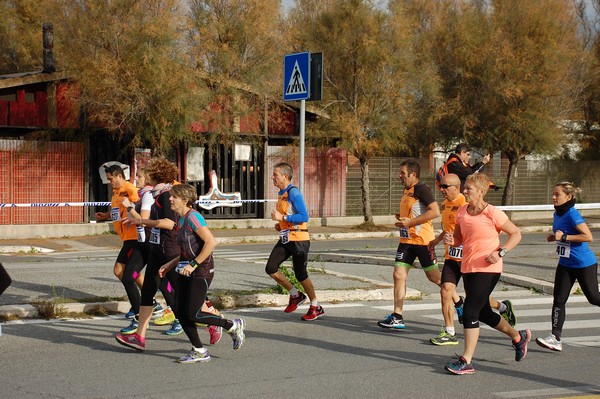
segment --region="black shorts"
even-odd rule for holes
[[[436,255],[434,251],[430,251],[427,245],[422,245],[406,244],[400,243],[397,250],[395,260],[395,266],[400,267],[412,267],[415,260],[418,258],[421,268],[425,271],[433,270],[438,267]]]
[[[123,242],[122,247],[117,257],[116,262],[126,265],[133,256],[133,255],[137,250],[142,255],[142,248],[140,247],[140,243],[136,240],[127,240]]]
[[[459,261],[452,259],[445,259],[445,261],[442,270],[441,284],[447,283],[451,283],[457,286],[462,276],[461,270],[461,264]]]
[[[270,275],[278,271],[281,264],[290,257],[292,257],[292,262],[296,278],[301,282],[308,278],[307,269],[308,254],[310,247],[310,240],[300,241],[289,241],[288,243],[284,244],[279,240],[273,249],[270,255],[265,269],[266,273]]]

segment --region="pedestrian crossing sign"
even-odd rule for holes
[[[310,97],[310,52],[302,52],[304,53],[287,54],[284,59],[284,101],[289,101],[308,100]]]

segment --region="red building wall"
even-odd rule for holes
[[[0,204],[79,202],[84,202],[84,148],[82,143],[60,142],[39,143],[14,140],[0,140]],[[0,205],[0,224],[34,224],[57,223],[80,223],[84,221],[84,207],[9,207]]]

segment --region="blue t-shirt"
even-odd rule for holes
[[[584,268],[596,264],[597,262],[595,255],[589,248],[588,244],[584,242],[575,242],[561,243],[557,241],[557,252],[559,256],[559,264],[566,267],[577,268]],[[565,214],[559,216],[554,212],[553,232],[560,230],[569,235],[576,235],[581,233],[575,227],[585,222],[579,211],[575,207],[571,207]]]

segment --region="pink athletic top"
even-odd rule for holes
[[[479,214],[475,216],[469,215],[467,211],[468,205],[463,206],[457,211],[456,224],[460,227],[463,243],[463,258],[461,266],[461,273],[468,273],[482,272],[491,273],[502,273],[503,263],[501,258],[498,263],[492,264],[488,263],[485,259],[491,253],[498,250],[500,246],[500,240],[499,235],[501,230],[501,226],[508,220],[508,216],[502,211],[496,208],[489,203],[486,208]]]

